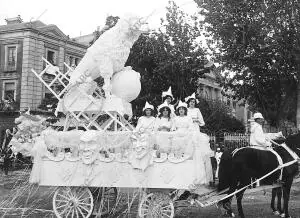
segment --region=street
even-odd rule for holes
[[[15,171],[10,173],[8,177],[6,177],[1,173],[0,186],[0,191],[1,195],[0,200],[0,211],[1,217],[13,218],[22,217],[36,218],[41,217],[56,217],[52,212],[52,197],[56,187],[39,187],[35,185],[28,184],[29,171]],[[244,211],[247,217],[266,218],[277,217],[273,215],[269,206],[270,202],[270,192],[262,193],[264,192],[257,192],[259,193],[245,195],[244,200]],[[214,206],[203,208],[192,206],[184,207],[176,210],[176,218],[187,217],[191,218],[210,217],[221,217],[221,211]],[[134,194],[135,190],[130,190],[130,192],[123,190],[121,194],[123,198],[119,201],[115,214],[109,217],[136,217],[137,207],[137,201],[133,201],[134,203],[130,206],[129,205]],[[296,218],[300,218],[300,188],[299,183],[293,186],[290,203],[290,215]],[[235,213],[237,213],[236,204],[234,199],[233,204],[233,209]]]

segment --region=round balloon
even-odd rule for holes
[[[130,102],[137,98],[141,90],[140,75],[139,73],[129,68],[125,69],[117,73],[113,76],[111,81],[112,89],[112,94],[113,94],[122,99],[128,102]]]

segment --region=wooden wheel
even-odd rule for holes
[[[150,193],[143,198],[139,206],[139,216],[142,218],[173,218],[174,216],[174,206],[172,201],[167,194],[159,193]]]
[[[87,218],[91,216],[93,209],[94,204],[93,201],[93,197],[91,192],[89,188],[83,187],[61,187],[56,190],[54,195],[53,198],[53,208],[55,215],[59,218]]]
[[[106,215],[111,214],[112,211],[115,207],[117,199],[117,195],[118,193],[117,188],[113,187],[106,187],[102,188],[98,188],[92,192],[95,200],[95,207],[94,214],[98,216],[96,217],[102,217]]]

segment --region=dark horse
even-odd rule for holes
[[[256,178],[260,178],[278,167],[278,161],[276,156],[272,152],[268,151],[260,150],[249,147],[238,150],[233,156],[233,153],[228,151],[224,152],[221,158],[219,172],[219,183],[218,190],[220,191],[229,188],[228,194],[233,193],[233,192],[250,184],[252,179]],[[273,210],[275,210],[274,201],[276,194],[279,198],[278,205],[278,209],[285,217],[289,217],[288,207],[291,187],[295,176],[296,176],[299,171],[297,162],[284,168],[282,176],[282,186],[284,205],[283,211],[281,211],[280,201],[281,195],[280,196],[281,188],[273,189],[271,206]],[[288,137],[285,142],[287,146],[299,156],[300,154],[300,134],[296,134]],[[295,159],[281,146],[275,146],[274,149],[281,157],[284,164]],[[268,185],[276,183],[280,176],[280,169],[274,173],[260,181],[261,185]],[[246,189],[245,189],[236,194],[238,211],[241,218],[245,217],[242,206],[242,201],[243,195]],[[231,208],[231,203],[232,197],[230,197],[218,203],[222,206],[226,209],[226,214],[230,216],[234,215]]]

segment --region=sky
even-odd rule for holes
[[[160,18],[164,16],[166,11],[165,8],[168,4],[168,0],[81,0],[83,1],[74,0],[0,0],[0,25],[6,25],[5,18],[15,17],[20,15],[24,22],[40,20],[46,24],[54,24],[60,28],[65,34],[74,37],[89,34],[96,30],[98,26],[103,27],[105,23],[105,20],[108,15],[119,16],[128,13],[133,13],[142,16],[146,16],[150,14],[154,11],[154,15],[149,20],[149,27],[153,29],[158,27],[160,22]],[[176,4],[187,13],[192,14],[197,11],[197,6],[195,2],[191,0],[175,0]]]

